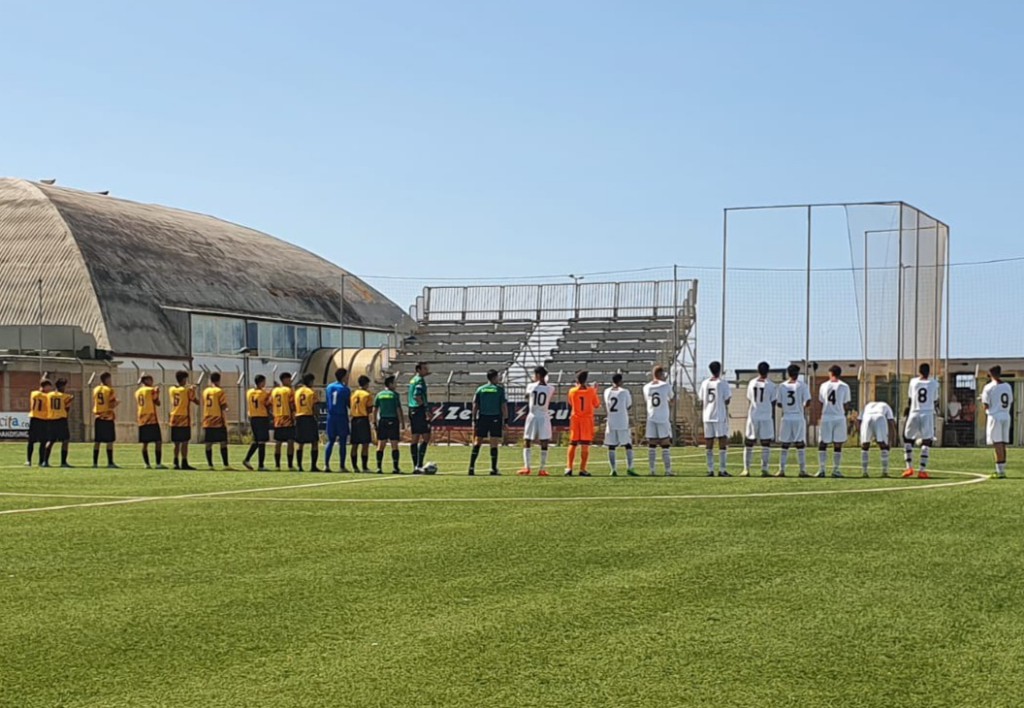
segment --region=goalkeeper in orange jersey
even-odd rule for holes
[[[569,392],[568,397],[571,413],[570,425],[571,429],[567,466],[564,476],[572,476],[575,462],[577,447],[581,448],[580,455],[581,461],[579,475],[585,477],[591,476],[587,468],[589,459],[590,447],[594,439],[596,410],[600,407],[600,397],[595,388],[588,385],[588,371],[579,371],[576,376],[576,384]]]

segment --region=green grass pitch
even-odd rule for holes
[[[121,470],[24,468],[21,444],[0,446],[0,705],[21,707],[272,706],[1020,706],[1024,701],[1024,546],[1021,537],[1024,489],[1012,450],[1007,481],[980,480],[992,467],[989,451],[934,450],[932,481],[867,479],[706,479],[701,450],[676,448],[677,478],[609,478],[603,448],[593,452],[594,479],[557,477],[564,450],[552,451],[552,479],[516,478],[520,450],[502,449],[503,478],[466,477],[467,448],[431,448],[441,470],[438,477],[142,470],[135,445],[118,448]],[[843,466],[859,476],[859,450],[849,450]],[[74,446],[71,463],[85,466],[91,451]],[[646,470],[646,450],[637,450],[640,471]],[[729,464],[738,472],[739,450]]]

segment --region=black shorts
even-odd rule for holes
[[[174,443],[186,443],[191,441],[191,427],[185,427],[171,426],[171,441]]]
[[[29,433],[29,443],[45,443],[50,441],[51,421],[46,420],[39,418],[30,418]]]
[[[266,443],[270,441],[270,420],[266,417],[258,417],[250,419],[254,443]]]
[[[109,420],[95,419],[94,440],[97,443],[112,443],[116,442],[116,428],[114,420]]]
[[[400,431],[399,420],[396,418],[380,418],[377,424],[377,438],[379,442],[392,441],[396,442],[400,440]]]
[[[290,442],[295,440],[296,436],[296,430],[294,426],[289,426],[287,427],[275,427],[273,431],[275,442]]]
[[[298,444],[311,444],[319,441],[319,428],[317,420],[315,416],[300,416],[295,419],[296,424],[295,429],[295,439]]]
[[[353,417],[351,420],[351,432],[350,441],[351,445],[369,444],[373,443],[370,419],[365,417]]]
[[[480,439],[497,438],[503,437],[503,423],[502,416],[498,415],[479,415],[475,423],[474,428],[475,436]]]
[[[70,440],[69,422],[67,418],[63,418],[50,421],[50,440],[54,442],[65,442]]]
[[[162,441],[162,434],[159,424],[149,424],[139,426],[138,431],[138,443],[156,443]]]
[[[228,438],[226,427],[215,427],[213,428],[204,428],[204,443],[226,443]]]
[[[431,430],[427,409],[424,405],[416,408],[411,408],[409,412],[410,418],[410,430],[413,435],[422,435],[429,434]]]

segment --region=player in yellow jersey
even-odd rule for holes
[[[189,384],[189,372],[181,370],[175,373],[176,385],[171,387],[168,392],[170,399],[170,411],[169,420],[171,432],[171,438],[174,448],[174,469],[187,470],[195,470],[188,462],[188,450],[192,432],[192,407],[199,405],[196,387]]]
[[[219,444],[223,466],[223,470],[231,470],[228,457],[228,442],[226,416],[228,408],[226,394],[220,386],[221,376],[219,372],[215,372],[210,375],[210,384],[202,393],[203,413],[203,424],[206,459],[210,469],[214,470],[212,446]]]
[[[270,438],[270,420],[271,394],[266,388],[266,377],[261,374],[254,378],[254,387],[249,389],[246,394],[247,408],[253,439],[242,465],[247,469],[252,470],[251,460],[254,454],[258,454],[258,471],[266,471],[265,463],[266,445]]]
[[[281,451],[282,443],[287,443],[287,455],[288,469],[293,470],[294,454],[295,424],[294,413],[294,392],[291,386],[291,374],[285,373],[280,376],[280,384],[271,391],[275,448],[275,464],[277,469],[281,470]]]
[[[354,472],[359,472],[360,468],[357,460],[361,458],[362,466],[362,472],[366,473],[370,472],[368,465],[369,455],[369,448],[372,443],[371,418],[374,406],[374,400],[368,389],[370,378],[364,375],[358,378],[358,389],[352,392],[350,399],[351,425],[351,464]]]
[[[114,444],[116,440],[116,409],[119,403],[114,390],[111,386],[111,376],[110,372],[104,372],[100,377],[100,384],[93,389],[93,412],[95,420],[94,434],[93,467],[98,467],[99,454],[101,445],[106,444],[108,467],[116,470],[117,466],[114,462]]]
[[[65,468],[72,467],[68,462],[68,456],[70,435],[68,421],[69,412],[74,396],[66,392],[67,380],[59,377],[55,383],[56,390],[49,393],[50,403],[50,435],[47,447],[47,462],[49,462],[53,447],[57,443],[61,443],[61,460],[60,467]]]
[[[40,382],[38,390],[32,392],[30,398],[30,422],[26,466],[31,467],[35,446],[39,444],[39,467],[48,467],[47,451],[50,435],[50,399],[49,394],[53,388],[51,380],[44,378]]]
[[[311,464],[310,471],[315,472],[320,471],[317,466],[319,451],[319,427],[317,413],[318,396],[311,386],[315,380],[315,375],[307,373],[302,378],[300,386],[295,390],[294,398],[295,404],[295,434],[297,445],[297,461],[299,471],[303,471],[303,456],[305,444],[311,446],[310,456]]]
[[[153,444],[155,448],[156,469],[167,469],[162,463],[162,433],[159,422],[158,411],[160,404],[160,393],[158,388],[154,386],[153,376],[143,375],[139,382],[139,386],[135,393],[135,401],[137,409],[138,440],[142,447],[142,458],[146,469],[151,469],[149,450],[149,445]]]

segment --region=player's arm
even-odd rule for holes
[[[226,413],[228,409],[228,406],[226,394],[222,391],[220,397],[220,410],[222,415]]]
[[[475,392],[472,403],[471,412],[471,421],[476,421],[478,416],[479,408],[479,403],[480,397],[479,392]]]
[[[887,423],[889,436],[889,440],[893,441],[895,442],[899,440],[895,418],[891,416],[887,418]]]
[[[400,430],[404,431],[406,426],[404,414],[400,398],[396,403],[397,413],[398,418],[399,422]]]
[[[156,407],[160,407],[161,404],[160,391],[159,387],[155,387],[152,395],[155,408]]]

